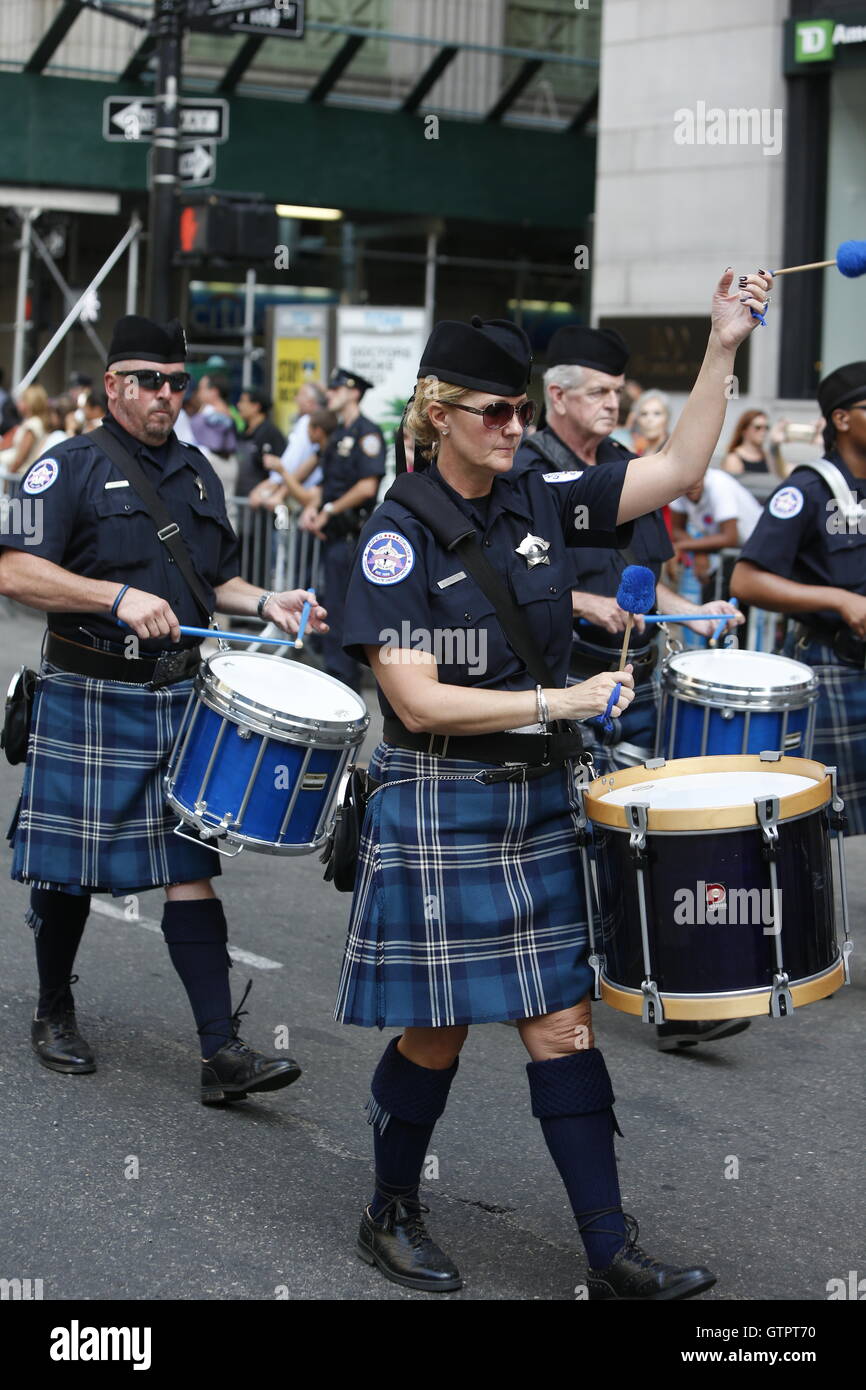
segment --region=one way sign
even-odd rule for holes
[[[156,125],[156,102],[154,98],[116,96],[106,98],[103,105],[103,137],[110,141],[145,141],[151,138]],[[180,135],[189,139],[223,142],[229,137],[229,104],[225,98],[182,99],[179,116]]]
[[[179,181],[182,186],[201,186],[213,183],[216,170],[216,147],[211,143],[198,143],[181,149],[178,162]]]

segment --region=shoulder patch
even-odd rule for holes
[[[29,495],[36,495],[42,493],[52,486],[59,475],[60,468],[57,459],[47,458],[36,463],[29,471],[22,486],[22,492]]]
[[[362,569],[364,576],[369,582],[382,585],[391,585],[402,581],[408,576],[414,566],[415,560],[414,550],[408,540],[397,532],[378,532],[365,546],[362,558]]]
[[[570,482],[578,479],[583,476],[583,470],[574,470],[570,471],[560,471],[552,473],[546,473],[542,475],[544,481],[560,483],[565,482]]]
[[[360,444],[364,453],[371,457],[375,456],[381,451],[382,445],[381,441],[378,435],[374,433],[366,433],[360,440]]]
[[[803,494],[798,487],[785,486],[774,495],[768,505],[769,514],[778,519],[790,519],[798,515],[802,509],[804,502]]]

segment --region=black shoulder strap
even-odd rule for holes
[[[480,546],[472,523],[426,473],[400,473],[386,496],[398,502],[430,529],[441,545],[457,554],[484,594],[493,604],[509,645],[526,666],[536,683],[549,688],[557,684],[523,614],[515,604],[501,575],[489,564]]]
[[[209,623],[212,615],[211,609],[179,528],[173,520],[163,502],[138,463],[120,440],[104,427],[100,426],[87,437],[105,453],[138,494],[157,528],[157,535],[177,564],[200,609]]]

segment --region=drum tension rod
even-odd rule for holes
[[[581,856],[590,948],[588,963],[593,972],[593,1000],[601,1000],[601,977],[606,961],[604,954],[598,951],[596,944],[592,883],[589,850],[592,838],[584,803],[585,785],[577,784],[575,789],[578,807],[576,837]]]
[[[652,977],[652,964],[649,942],[645,879],[645,870],[649,864],[649,854],[646,847],[646,840],[648,820],[646,803],[630,803],[625,806],[626,815],[632,827],[629,844],[632,859],[637,873],[638,893],[644,968],[645,975],[641,986],[643,1001],[641,1018],[643,1022],[657,1024],[665,1021],[665,1010],[656,983]]]
[[[844,847],[844,833],[849,825],[844,810],[844,801],[839,794],[837,784],[838,775],[836,766],[827,766],[826,771],[831,781],[831,808],[829,818],[830,829],[836,832],[833,837],[836,843],[844,941],[842,945],[843,966],[845,983],[851,983],[850,964],[850,956],[853,950],[853,942],[850,936],[847,893],[847,886]]]
[[[778,826],[780,806],[778,797],[754,797],[757,815],[763,837],[762,856],[769,868],[773,921],[768,933],[773,936],[776,967],[774,975],[769,1014],[774,1017],[789,1017],[793,1011],[793,999],[789,986],[789,977],[784,968],[781,934],[782,927],[780,895],[778,885],[777,861],[779,837]],[[766,926],[763,931],[768,934]]]

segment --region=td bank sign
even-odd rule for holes
[[[824,62],[833,61],[838,47],[853,45],[866,45],[866,24],[842,24],[830,19],[793,20],[794,42],[794,61],[796,65],[812,62]]]

